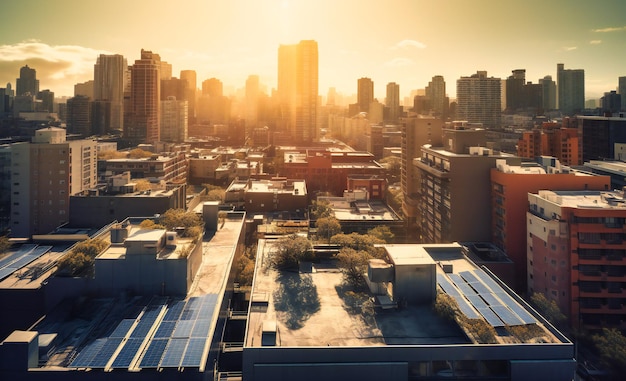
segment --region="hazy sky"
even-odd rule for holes
[[[585,70],[586,98],[598,98],[606,91],[615,90],[619,76],[626,76],[626,0],[291,0],[22,0],[16,1],[0,0],[0,88],[10,81],[13,87],[20,67],[26,64],[36,69],[41,89],[50,89],[58,95],[73,95],[73,85],[93,78],[93,66],[99,53],[123,54],[131,65],[139,56],[142,48],[159,53],[162,59],[172,64],[175,77],[184,69],[197,70],[199,88],[202,80],[214,77],[222,80],[225,88],[242,88],[248,75],[257,74],[268,90],[276,87],[278,46],[306,39],[316,39],[319,49],[319,92],[324,96],[332,85],[345,95],[356,93],[357,78],[371,77],[375,85],[375,96],[383,100],[387,82],[398,82],[402,98],[412,90],[425,87],[433,75],[444,75],[449,95],[455,96],[457,79],[486,69],[489,76],[505,78],[515,69],[526,69],[526,79],[534,83],[548,74],[556,80],[556,64],[560,62],[567,68]]]

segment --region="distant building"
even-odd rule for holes
[[[90,80],[83,83],[78,83],[74,85],[74,96],[84,96],[89,98],[92,99],[94,98],[94,88],[95,84],[93,80]]]
[[[66,140],[66,130],[52,127],[38,130],[32,142],[16,143],[11,145],[12,178],[11,201],[11,233],[13,237],[29,237],[35,234],[44,234],[69,221],[69,197],[86,190],[95,187],[97,178],[96,173],[97,156],[96,149],[97,142],[90,140]]]
[[[101,54],[97,59],[94,69],[93,100],[111,103],[109,107],[104,109],[103,115],[103,119],[107,121],[100,129],[108,133],[115,130],[122,131],[124,126],[124,89],[127,85],[127,75],[128,67],[127,60],[120,54],[108,55]]]
[[[543,109],[546,111],[549,110],[555,110],[557,107],[556,98],[557,100],[557,92],[556,83],[552,79],[552,77],[548,75],[538,81],[542,88]]]
[[[180,79],[187,82],[187,93],[184,99],[188,101],[188,116],[190,124],[195,123],[196,113],[196,99],[197,83],[196,74],[195,70],[181,70],[180,75]]]
[[[615,149],[617,144],[626,144],[626,115],[619,115],[611,117],[587,116],[576,116],[579,134],[582,140],[582,163],[594,160],[602,160],[619,158]]]
[[[93,135],[92,126],[92,103],[89,97],[78,95],[67,100],[67,132],[74,134],[78,134],[85,138]],[[101,115],[99,107],[97,109],[99,117]]]
[[[564,64],[560,63],[557,66],[557,86],[558,108],[564,115],[573,115],[582,111],[585,107],[585,77],[583,69],[564,69]]]
[[[168,142],[174,142],[181,143],[187,140],[188,136],[188,102],[185,100],[177,100],[175,96],[171,96],[166,100],[161,101],[161,122],[160,131],[161,141]]]
[[[527,249],[525,243],[528,236],[524,217],[528,209],[526,201],[529,193],[535,193],[542,189],[561,190],[605,190],[610,189],[610,179],[606,176],[593,176],[561,167],[561,163],[553,158],[543,157],[547,165],[542,165],[538,163],[521,163],[521,165],[509,165],[503,160],[496,160],[496,166],[490,170],[492,200],[490,209],[492,214],[492,236],[491,241],[498,247],[502,249],[515,264],[516,276],[509,285],[519,291],[523,292],[527,290],[526,284],[527,274]]]
[[[501,78],[487,77],[487,71],[478,71],[477,73],[468,77],[462,77],[457,80],[457,106],[456,111],[458,120],[465,120],[471,123],[482,123],[485,128],[492,129],[500,127],[501,121]]]
[[[118,175],[129,171],[132,179],[146,179],[152,182],[160,182],[180,184],[185,183],[187,178],[187,169],[188,167],[186,157],[184,152],[179,152],[160,155],[156,154],[148,158],[130,158],[110,159],[106,161],[106,171],[108,175]]]
[[[622,111],[626,112],[626,76],[623,76],[618,78],[618,92],[621,96],[621,111]]]
[[[563,313],[567,316],[572,327],[591,329],[611,328],[624,329],[624,318],[626,307],[623,303],[623,280],[626,273],[621,263],[625,257],[623,248],[626,214],[625,201],[622,192],[594,191],[546,191],[528,194],[529,209],[527,213],[528,290],[529,294],[536,292],[544,294],[547,298],[555,301]]]
[[[600,101],[601,105],[601,109],[603,113],[611,113],[609,114],[618,113],[621,109],[622,100],[621,102],[622,95],[617,93],[616,91],[611,91],[609,92],[605,92],[603,96]]]
[[[364,77],[357,80],[357,101],[359,112],[364,112],[369,113],[370,109],[370,105],[374,100],[374,83],[370,78]]]
[[[540,156],[554,156],[564,165],[582,165],[582,153],[579,151],[580,147],[580,138],[578,135],[578,129],[570,127],[567,119],[564,119],[563,123],[547,122],[542,123],[541,128],[536,128],[530,131],[524,131],[517,145],[517,155],[524,158],[534,159]]]
[[[435,115],[440,117],[444,120],[446,120],[448,113],[448,107],[449,99],[446,95],[446,85],[443,76],[438,75],[432,77],[432,80],[428,84],[425,89],[425,95],[429,102],[431,108]]]
[[[36,96],[39,92],[39,81],[36,77],[36,70],[26,65],[20,68],[20,77],[16,79],[16,96],[20,96],[28,94],[32,96]]]
[[[160,104],[161,62],[160,55],[141,49],[141,59],[135,61],[131,68],[131,79],[129,109],[124,111],[127,118],[124,122],[124,137],[129,140],[141,143],[153,143],[160,140]]]
[[[243,207],[247,213],[262,213],[286,211],[303,213],[307,210],[308,202],[308,195],[305,181],[301,180],[293,180],[281,178],[267,180],[260,180],[250,179],[246,181],[244,186],[238,192],[242,193],[243,203]],[[235,181],[225,192],[232,193],[238,187]]]
[[[399,117],[400,111],[399,86],[396,82],[391,82],[387,84],[386,91],[385,106],[388,110],[388,116],[387,120],[393,122],[397,122]]]

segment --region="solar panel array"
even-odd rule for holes
[[[169,301],[165,298],[153,298],[146,306],[146,301],[129,309],[122,320],[108,331],[108,335],[94,340],[87,344],[71,363],[70,367],[82,368],[123,369],[200,367],[204,358],[213,316],[216,308],[217,298],[216,293],[203,296],[190,298],[186,301],[178,299]]]
[[[514,299],[494,280],[485,273],[479,270],[463,271],[456,274],[452,273],[447,275],[437,274],[437,280],[440,287],[449,295],[455,299],[461,311],[469,318],[477,318],[481,316],[491,325],[495,327],[523,325],[536,323],[536,319],[522,306]]]
[[[18,270],[26,266],[39,258],[50,250],[53,246],[39,246],[35,244],[26,244],[21,246],[18,251],[0,260],[0,281],[6,278]]]

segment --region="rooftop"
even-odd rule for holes
[[[619,191],[588,191],[583,190],[577,191],[558,191],[540,190],[537,196],[562,207],[577,208],[608,209],[626,209],[626,200],[623,193]]]

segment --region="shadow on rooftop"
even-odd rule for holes
[[[282,272],[276,279],[279,286],[273,295],[274,301],[274,307],[277,312],[278,319],[286,325],[290,329],[298,329],[303,327],[305,322],[315,313],[320,310],[320,301],[316,286],[313,282],[310,274],[305,274],[286,272]]]

